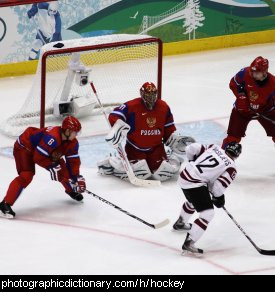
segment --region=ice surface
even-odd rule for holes
[[[16,220],[0,219],[1,233],[0,247],[2,252],[0,262],[0,274],[275,274],[275,266],[274,257],[263,256],[259,254],[222,210],[216,210],[215,216],[208,229],[197,245],[206,251],[202,260],[181,256],[179,251],[186,235],[171,231],[172,225],[177,218],[184,198],[175,180],[163,183],[161,187],[147,189],[136,187],[112,177],[103,177],[97,174],[95,161],[102,158],[112,150],[105,144],[103,135],[108,129],[103,119],[97,118],[90,128],[84,129],[80,138],[80,152],[83,160],[82,173],[86,179],[89,190],[149,222],[156,223],[166,218],[170,218],[171,224],[155,231],[87,194],[83,203],[74,202],[64,192],[60,184],[50,181],[50,176],[46,170],[37,167],[34,180],[17,201],[13,208],[17,214]],[[163,97],[169,104],[182,134],[192,135],[201,143],[221,143],[226,131],[229,116],[234,99],[228,87],[229,80],[239,69],[248,65],[256,56],[261,55],[270,60],[270,71],[275,73],[275,44],[268,44],[168,57],[164,58]],[[247,135],[243,141],[243,153],[237,162],[238,170],[237,179],[226,193],[226,207],[259,247],[265,249],[275,249],[275,149],[271,140],[257,122],[251,122],[248,128]],[[31,87],[32,75],[22,77],[0,79],[1,120],[18,110]],[[0,192],[3,197],[10,182],[16,175],[15,164],[10,158],[14,141],[0,135]]]

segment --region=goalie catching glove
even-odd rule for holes
[[[174,132],[175,133],[172,133],[166,142],[165,145],[171,148],[172,151],[178,154],[183,155],[185,154],[185,150],[187,146],[195,142],[195,139],[191,137],[187,136],[182,136]]]
[[[130,126],[126,123],[120,119],[118,119],[108,134],[105,139],[112,147],[117,148],[118,146],[127,135],[130,129]]]

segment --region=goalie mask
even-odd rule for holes
[[[234,142],[232,142],[228,144],[225,147],[225,152],[230,155],[230,156],[234,158],[238,158],[242,151],[242,145],[238,143]]]
[[[140,95],[146,107],[150,110],[152,110],[154,107],[157,100],[157,89],[153,82],[147,82],[143,84],[140,90]]]

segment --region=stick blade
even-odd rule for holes
[[[160,222],[161,223],[154,224],[154,228],[156,229],[161,228],[169,224],[169,219],[166,219]]]
[[[136,177],[131,178],[129,177],[130,182],[134,185],[144,187],[154,187],[161,186],[161,182],[156,180],[146,180],[140,179]]]
[[[259,253],[263,255],[275,256],[275,250],[266,250],[261,249],[260,248]]]

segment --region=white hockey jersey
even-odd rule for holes
[[[234,160],[233,160],[226,154],[224,150],[217,145],[213,144],[209,145],[204,145],[196,143],[191,143],[186,149],[186,155],[189,162],[187,164],[185,168],[181,173],[178,182],[182,189],[187,189],[194,188],[202,186],[207,186],[209,190],[214,196],[218,197],[222,195],[226,189],[235,178],[237,172],[235,166]]]
[[[56,23],[55,16],[53,15],[48,15],[48,11],[44,9],[39,9],[38,12],[38,27],[39,29],[43,34],[46,38],[51,38],[55,32],[56,30]]]

